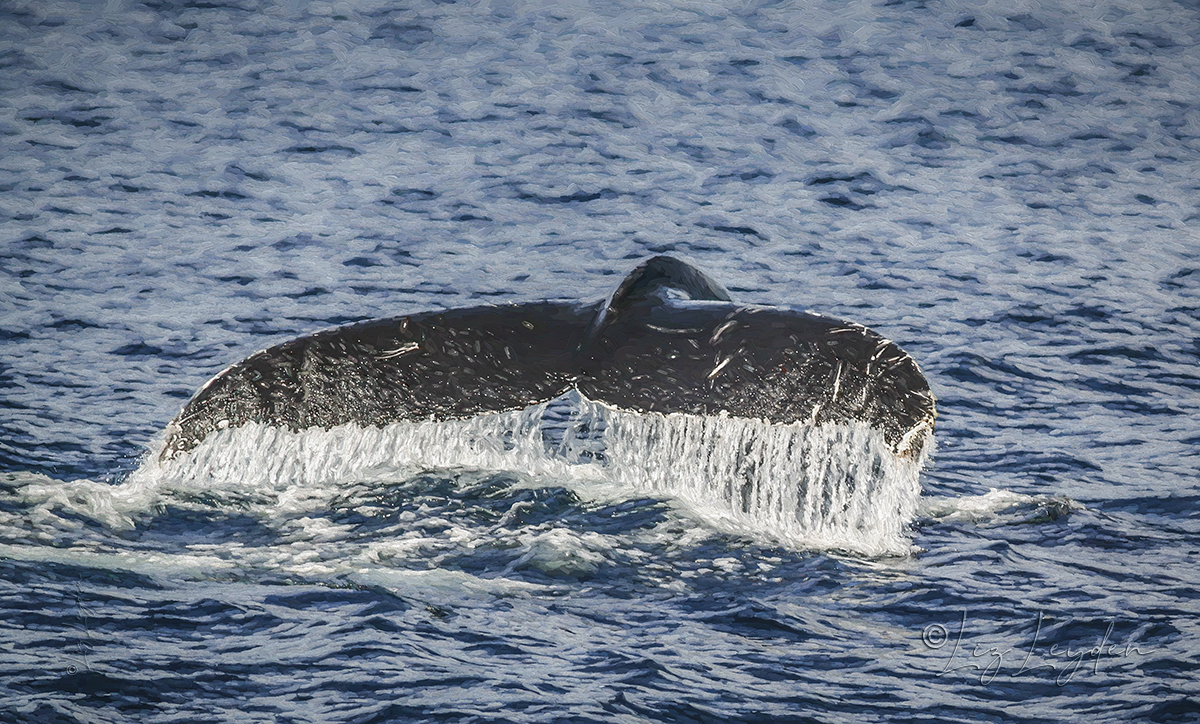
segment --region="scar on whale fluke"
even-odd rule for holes
[[[573,389],[592,401],[635,412],[725,415],[782,424],[801,423],[815,426],[860,421],[879,431],[895,454],[918,458],[931,435],[936,414],[935,398],[915,361],[892,342],[860,325],[791,309],[735,303],[723,287],[698,269],[670,256],[656,256],[636,268],[600,303],[539,302],[427,312],[364,322],[321,331],[260,351],[224,370],[203,386],[169,425],[161,457],[168,460],[193,449],[214,431],[255,422],[293,430],[349,424],[381,427],[397,421],[452,420],[526,408],[555,398]]]

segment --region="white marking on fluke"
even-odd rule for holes
[[[711,380],[715,378],[732,360],[732,355],[719,362],[709,374],[708,374],[706,379]]]
[[[385,351],[383,355],[377,356],[377,359],[389,359],[399,357],[403,355],[420,349],[420,345],[415,342],[408,342],[395,349]]]
[[[731,320],[723,323],[715,329],[710,338],[710,344],[715,345],[719,342],[723,334],[730,329],[739,323],[735,320]]]

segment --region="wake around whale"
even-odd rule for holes
[[[934,396],[915,361],[892,342],[857,324],[790,309],[735,303],[721,285],[691,265],[669,256],[656,256],[636,267],[606,300],[596,303],[541,302],[427,312],[354,324],[315,333],[260,351],[222,371],[203,386],[168,426],[159,459],[165,462],[188,454],[217,431],[255,424],[296,432],[347,425],[379,429],[398,422],[444,422],[528,408],[572,392],[616,411],[743,419],[773,426],[865,425],[879,434],[896,458],[918,461],[931,439],[936,412]]]

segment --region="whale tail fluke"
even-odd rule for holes
[[[550,400],[574,388],[589,399],[622,409],[640,412],[722,415],[763,420],[772,424],[864,422],[880,431],[896,453],[917,456],[932,430],[936,402],[916,363],[893,343],[858,325],[793,310],[735,304],[721,285],[691,265],[666,255],[642,262],[601,304],[538,303],[463,309],[378,320],[320,332],[264,350],[228,368],[206,384],[171,423],[162,457],[168,459],[193,448],[215,430],[257,422],[296,430],[353,423],[378,427],[402,420],[450,420],[524,408]]]

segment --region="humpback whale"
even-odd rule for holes
[[[214,431],[255,422],[296,431],[352,424],[381,427],[400,421],[446,421],[527,408],[574,391],[595,402],[628,411],[740,417],[778,425],[797,423],[813,425],[861,422],[880,432],[894,454],[917,460],[931,436],[936,415],[935,398],[915,361],[895,344],[861,325],[793,309],[735,303],[722,285],[691,265],[667,255],[643,261],[600,303],[537,302],[420,313],[353,324],[310,334],[256,353],[222,371],[203,386],[168,426],[160,458],[165,461],[190,452]]]

